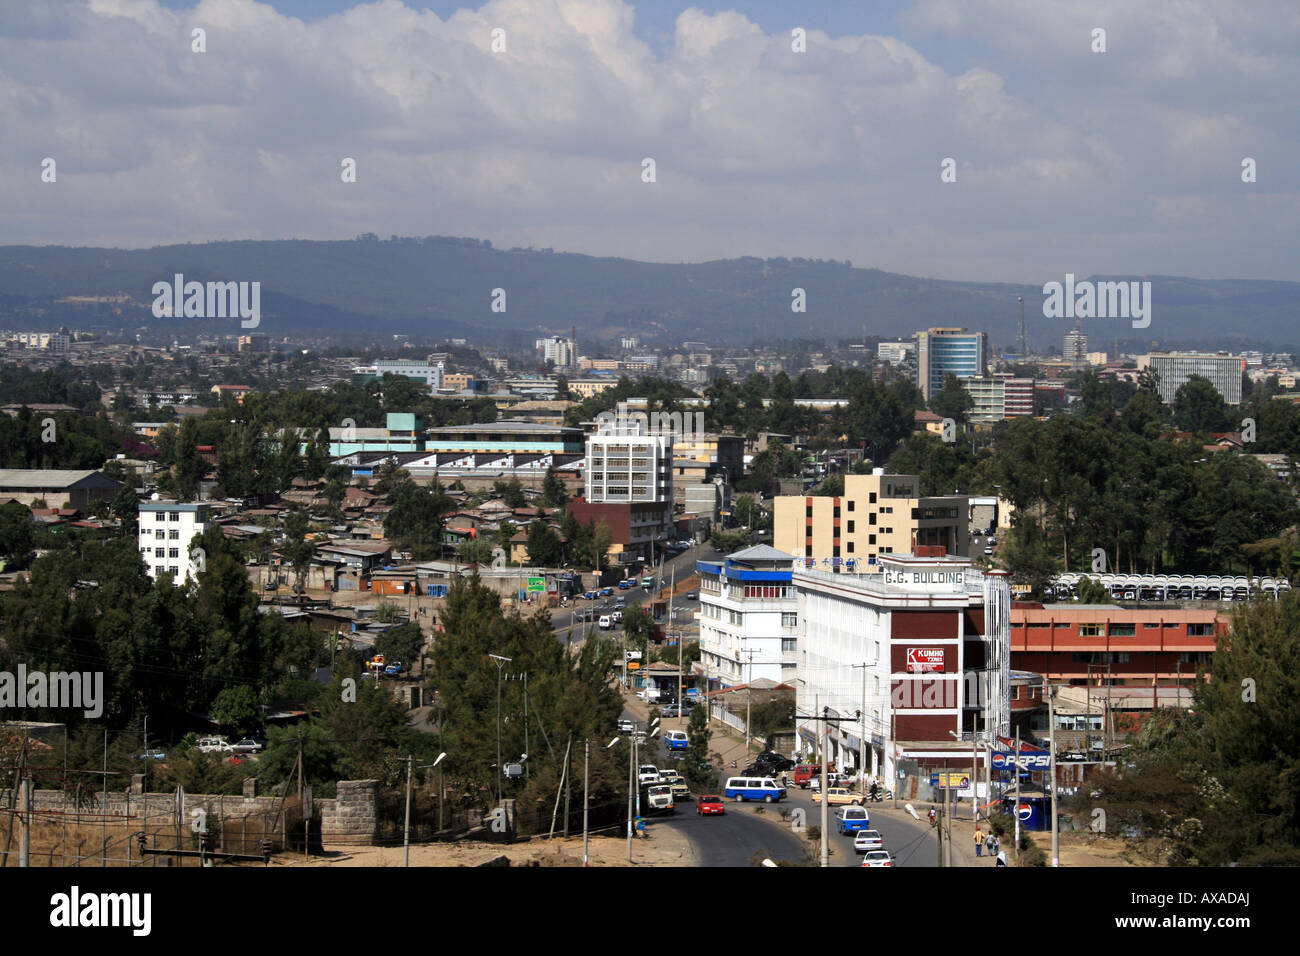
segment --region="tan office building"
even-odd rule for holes
[[[850,567],[859,572],[877,571],[880,554],[913,554],[916,546],[944,546],[948,555],[969,556],[968,520],[969,500],[967,496],[921,497],[918,476],[884,474],[881,468],[868,475],[844,475],[844,496],[779,496],[775,498],[773,547],[798,557],[813,558],[820,565]]]

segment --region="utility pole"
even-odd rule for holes
[[[900,776],[898,772],[898,750],[896,738],[896,713],[894,713],[891,699],[891,744],[894,759],[892,771],[894,779],[891,782],[891,789],[894,795],[893,802],[893,809],[898,810],[898,792],[901,788],[900,781]]]
[[[956,809],[956,797],[954,789],[950,785],[945,791],[945,824],[947,828],[945,843],[945,866],[952,867],[952,839],[951,822]],[[951,778],[947,781],[951,784]]]
[[[412,772],[412,756],[408,754],[405,799],[404,844],[404,867],[409,867],[410,831],[410,819],[412,784],[411,778]]]
[[[867,682],[867,671],[868,663],[850,665],[855,669],[862,668],[862,694],[860,716],[860,742],[858,758],[859,763],[860,788],[865,780],[866,770],[865,754],[867,731],[867,696],[866,692]]]
[[[749,672],[746,684],[746,710],[745,733],[746,755],[748,760],[751,734],[752,688],[752,657],[757,651],[753,649],[746,649],[739,652],[746,655]]]
[[[820,866],[824,868],[829,866],[828,840],[827,828],[828,824],[828,791],[826,721],[824,718],[819,724],[819,747],[821,760],[820,775],[821,798],[820,845]],[[748,715],[747,717],[747,735],[748,733]],[[826,715],[823,710],[823,719]]]
[[[500,803],[501,797],[501,781],[504,775],[504,769],[501,758],[501,692],[502,670],[504,663],[511,662],[511,658],[493,654],[487,655],[495,661],[498,667],[497,706],[497,753],[496,776],[497,802]]]
[[[1057,755],[1055,743],[1054,693],[1051,684],[1045,681],[1049,706],[1049,743],[1051,766],[1050,772],[1051,790],[1051,854],[1053,867],[1059,867],[1059,843],[1057,803]]]
[[[1017,298],[1020,305],[1021,316],[1020,325],[1020,342],[1021,362],[1026,364],[1027,360],[1026,329],[1025,323],[1024,300],[1023,296],[1018,296]]]
[[[972,796],[972,821],[978,824],[978,758],[976,734],[973,728],[972,733],[972,772],[971,776]]]
[[[1020,766],[1019,762],[1020,748],[1020,730],[1018,726],[1016,730],[1015,755],[1015,787],[1014,810],[1014,824],[1015,828],[1014,839],[1014,850],[1015,858],[1018,865],[1019,859],[1020,825],[1020,815],[1019,811],[1020,801]]]
[[[572,740],[572,731],[570,731],[568,744],[566,748],[564,773],[565,783],[565,817],[563,831],[563,836],[567,839],[569,835],[569,823],[571,799],[571,790],[570,755]]]
[[[583,865],[585,869],[589,864],[589,773],[590,739],[585,739],[584,744],[584,773],[583,796]]]

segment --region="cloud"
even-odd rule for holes
[[[0,242],[139,246],[217,238],[346,238],[361,233],[477,235],[497,243],[671,261],[750,255],[849,258],[857,265],[954,278],[1040,282],[1068,271],[1294,278],[1297,138],[1292,105],[1300,18],[1288,3],[1205,2],[1138,6],[1113,0],[1088,7],[1052,0],[917,0],[902,20],[905,36],[830,35],[808,22],[807,53],[792,52],[789,31],[768,33],[742,12],[683,11],[662,57],[637,36],[634,6],[617,0],[496,0],[441,18],[393,0],[364,4],[308,25],[253,0],[205,0],[192,10],[170,11],[152,0],[55,1],[0,11]],[[959,73],[920,53],[936,39],[970,52]],[[1259,161],[1260,183],[1240,183],[1241,157]],[[58,183],[41,183],[40,161],[57,159]],[[339,181],[342,158],[357,159],[357,183]],[[1091,29],[1107,29],[1107,53],[1090,52]],[[944,157],[957,160],[957,183],[939,182]],[[641,159],[656,159],[657,183],[641,182]],[[206,30],[207,53],[190,52],[193,28]],[[505,31],[506,51],[491,50],[497,28]]]

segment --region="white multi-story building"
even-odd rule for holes
[[[991,744],[1010,727],[1010,589],[1005,571],[983,572],[970,566],[969,558],[947,557],[942,548],[917,547],[918,554],[883,554],[880,574],[839,573],[795,566],[793,573],[800,627],[796,713],[810,716],[823,713],[833,719],[827,726],[827,757],[842,767],[864,767],[870,774],[895,780],[898,760],[912,760],[926,769],[970,769],[972,736]],[[798,724],[800,750],[810,754],[818,748],[819,721],[805,719]]]
[[[635,416],[630,420],[621,416],[614,423],[602,422],[596,433],[587,437],[587,460],[585,482],[585,497],[589,503],[667,503],[671,509],[673,501],[673,434],[650,434],[644,416]]]
[[[382,379],[385,374],[401,375],[424,383],[434,390],[442,387],[444,371],[444,364],[417,360],[377,360],[372,368],[375,376]],[[368,371],[359,368],[355,371]]]
[[[916,347],[915,342],[882,342],[877,345],[877,357],[881,360],[895,366],[901,364],[910,352],[914,352]]]
[[[1228,405],[1240,405],[1242,397],[1242,374],[1246,366],[1242,355],[1198,353],[1152,353],[1138,357],[1137,366],[1139,370],[1150,367],[1159,375],[1158,391],[1162,402],[1172,405],[1178,389],[1194,375],[1208,379],[1221,394]]]
[[[142,501],[139,506],[139,543],[140,551],[150,577],[156,579],[162,574],[171,573],[173,584],[178,586],[188,578],[196,578],[203,565],[203,556],[192,554],[191,542],[208,528],[208,505],[199,503],[182,503],[166,500]]]
[[[537,339],[535,345],[543,360],[551,362],[557,368],[569,368],[574,365],[576,357],[574,343],[572,339],[559,336],[554,336],[547,338]]]
[[[708,678],[711,689],[721,689],[765,678],[780,684],[794,681],[796,669],[799,631],[795,591],[791,581],[793,556],[762,544],[735,553],[720,561],[698,561],[700,609],[695,618],[699,622],[701,659],[696,671]]]

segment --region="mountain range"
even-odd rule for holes
[[[461,336],[476,344],[528,345],[534,336],[577,329],[582,352],[632,333],[648,345],[696,340],[716,344],[750,345],[795,338],[850,339],[906,337],[930,326],[956,326],[988,332],[997,352],[1016,350],[1022,296],[1030,349],[1057,348],[1074,320],[1044,318],[1042,286],[939,280],[853,267],[848,261],[748,257],[696,263],[653,263],[533,249],[500,249],[481,239],[442,237],[380,239],[371,233],[344,241],[273,240],[219,241],[131,250],[56,246],[0,246],[0,325],[22,328],[49,327],[204,330],[233,335],[241,331],[238,319],[177,319],[152,316],[153,284],[183,273],[186,281],[260,281],[262,318],[259,330],[277,338],[329,337],[348,342],[397,332],[432,340]],[[1147,329],[1134,329],[1126,319],[1083,320],[1093,350],[1167,348],[1300,350],[1300,282],[1128,275],[1081,277],[1096,280],[1151,281],[1152,322]],[[805,312],[791,310],[796,288],[804,291]]]

